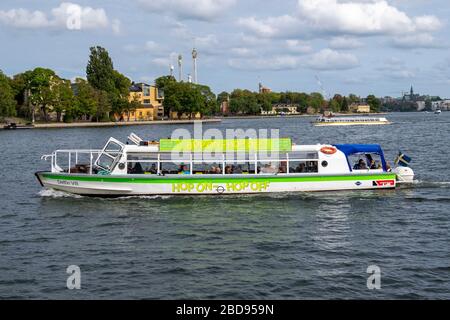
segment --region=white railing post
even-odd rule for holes
[[[70,152],[69,151],[69,155],[68,166],[69,164],[68,172],[70,175],[71,171],[71,157],[72,153]]]
[[[92,175],[93,171],[93,154],[94,153],[90,152],[90,175]]]

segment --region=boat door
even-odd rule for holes
[[[107,173],[111,173],[114,169],[119,160],[121,159],[125,145],[119,141],[111,137],[97,158],[94,165],[101,170]]]

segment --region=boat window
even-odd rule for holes
[[[112,167],[116,159],[106,154],[101,154],[97,161],[97,165],[102,168],[107,170],[110,171],[112,170]]]
[[[158,162],[157,155],[153,154],[146,155],[127,155],[127,170],[128,174],[158,174]]]
[[[161,173],[165,175],[167,174],[170,175],[175,175],[180,174],[189,175],[191,170],[189,162],[176,162],[178,163],[170,162],[162,162],[161,165]]]
[[[221,174],[223,173],[222,168],[223,164],[221,163],[209,163],[211,162],[205,163],[200,163],[194,162],[193,167],[193,174],[198,174],[196,175],[205,174]]]
[[[318,171],[318,162],[316,161],[290,161],[289,164],[289,173],[317,173]]]
[[[225,172],[225,174],[255,174],[255,165],[254,161],[226,161]]]
[[[353,154],[348,157],[349,162],[351,165],[353,170],[381,170],[383,169],[382,160],[380,155],[375,153],[361,153],[357,154]]]
[[[291,152],[289,155],[289,159],[292,160],[318,160],[318,153],[316,152]]]
[[[120,153],[122,150],[122,146],[112,141],[109,141],[105,148],[104,152],[110,153],[111,154],[116,153]]]
[[[287,162],[285,161],[281,162],[277,161],[259,161],[258,164],[258,173],[261,174],[270,174],[287,173]]]

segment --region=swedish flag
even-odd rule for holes
[[[400,151],[398,156],[395,161],[395,164],[404,167],[408,167],[410,163],[412,160],[413,159],[409,157]]]

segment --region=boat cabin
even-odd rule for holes
[[[381,147],[377,145],[296,145],[289,139],[197,140],[178,140],[164,139],[158,142],[144,142],[140,139],[133,144],[124,144],[112,137],[102,150],[90,151],[87,162],[82,160],[82,153],[89,153],[89,151],[76,150],[72,151],[57,150],[52,156],[52,172],[59,172],[110,175],[154,175],[161,176],[184,175],[265,175],[322,174],[346,174],[366,172],[387,172],[388,168]],[[68,161],[67,169],[63,169],[60,164],[64,152]]]

